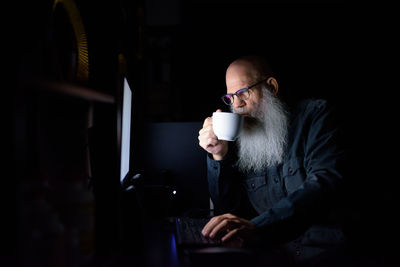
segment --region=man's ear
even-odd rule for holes
[[[271,93],[272,93],[276,96],[277,96],[279,87],[279,85],[277,81],[274,77],[269,77],[266,82],[267,82],[268,86],[269,89],[270,87]]]

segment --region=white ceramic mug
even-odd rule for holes
[[[220,140],[233,141],[237,138],[240,133],[242,127],[243,121],[243,116],[235,113],[227,112],[214,112],[212,117],[213,123],[213,130],[215,134],[218,138]]]

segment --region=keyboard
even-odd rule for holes
[[[179,246],[196,247],[202,247],[219,246],[223,243],[218,239],[214,239],[208,238],[203,236],[201,232],[206,223],[210,220],[206,218],[197,218],[181,217],[177,217],[175,222],[176,226],[176,241]]]

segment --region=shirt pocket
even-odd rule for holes
[[[260,214],[266,210],[270,205],[270,201],[268,197],[269,195],[267,191],[267,185],[266,181],[265,176],[256,176],[258,177],[253,177],[245,179],[244,185],[247,191],[248,197],[253,206],[258,213]]]
[[[266,181],[265,176],[257,176],[259,177],[255,177],[247,178],[245,181],[245,186],[248,192],[255,192],[260,189],[261,189],[266,186]]]
[[[294,158],[291,158],[283,164],[282,175],[284,183],[284,184],[287,194],[291,194],[292,193],[296,190],[301,187],[304,182],[306,178],[306,175],[305,170],[303,166],[301,158],[297,157],[292,157]]]

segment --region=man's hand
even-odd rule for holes
[[[212,121],[212,117],[207,117],[209,118],[206,118],[203,124],[203,128],[199,131],[199,135],[198,137],[200,146],[213,156],[214,160],[222,160],[227,153],[228,151],[228,142],[223,140],[218,140],[218,139],[213,130]],[[217,112],[222,112],[218,108]]]
[[[239,240],[243,244],[247,245],[256,244],[258,241],[258,237],[256,233],[256,229],[254,225],[249,221],[231,214],[225,214],[218,216],[214,217],[203,227],[202,233],[205,237],[216,238],[221,238],[221,242],[235,241]]]

